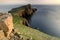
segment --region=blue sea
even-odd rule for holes
[[[41,31],[45,33],[53,36],[60,37],[60,5],[32,5],[33,8],[37,8],[37,10],[32,16],[29,23],[30,23],[30,24],[32,28],[36,28],[36,29]],[[23,5],[0,5],[0,12],[7,12],[13,8],[15,8]]]

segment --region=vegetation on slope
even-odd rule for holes
[[[13,16],[13,19],[14,27],[18,28],[18,31],[22,34],[24,38],[28,38],[32,37],[33,39],[34,40],[60,40],[59,38],[53,37],[44,33],[39,31],[35,29],[33,29],[24,25],[23,25],[19,22],[22,21],[24,18],[16,16]]]
[[[11,13],[12,13],[13,17],[13,19],[14,27],[18,28],[18,30],[23,36],[23,37],[27,39],[28,37],[28,40],[31,36],[33,39],[34,40],[60,40],[59,38],[53,37],[42,32],[37,30],[24,25],[23,26],[23,21],[24,19],[29,19],[29,16],[30,18],[32,14],[36,11],[38,11],[36,9],[32,8],[30,4],[29,5],[21,6],[23,7],[14,8],[8,12]],[[29,20],[27,20],[27,21],[28,21]],[[25,21],[25,23],[26,23],[26,22]]]

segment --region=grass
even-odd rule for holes
[[[24,25],[20,24],[20,20],[21,21],[25,18],[14,16],[13,15],[13,19],[14,27],[18,28],[18,31],[26,38],[32,37],[34,40],[60,40],[60,38],[57,38],[46,34],[42,32],[32,28],[28,27]]]

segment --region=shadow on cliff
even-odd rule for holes
[[[32,8],[31,5],[32,4],[27,4],[29,5],[25,5],[17,8],[13,8],[12,10],[8,11],[8,13],[12,13],[13,16],[17,16],[20,17],[25,18],[23,21],[23,25],[30,26],[29,23],[29,21],[34,12],[38,10],[36,8]]]

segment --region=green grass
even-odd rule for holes
[[[60,38],[57,38],[46,34],[42,32],[32,28],[28,27],[24,25],[20,24],[20,20],[21,21],[25,18],[14,16],[13,15],[13,19],[14,27],[18,28],[18,31],[26,38],[32,37],[34,40],[60,40]]]

